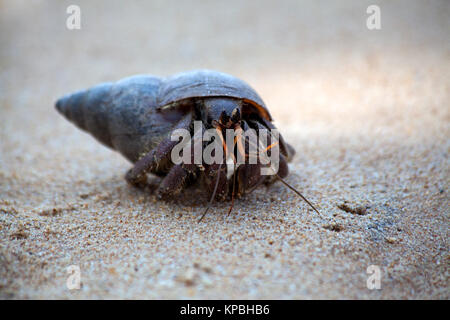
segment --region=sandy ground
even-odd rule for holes
[[[449,299],[449,226],[450,6],[448,1],[310,1],[247,1],[151,2],[71,1],[0,1],[0,262],[0,298],[93,298],[296,299],[300,298],[351,299]],[[217,203],[201,224],[196,222],[208,202],[199,190],[190,190],[169,202],[158,201],[155,196],[129,187],[122,177],[131,165],[117,153],[105,147],[61,117],[53,108],[54,101],[65,93],[139,73],[166,75],[198,68],[216,69],[233,74],[249,82],[263,97],[284,136],[297,150],[288,180],[321,209],[320,217],[281,183],[255,190],[250,196],[237,201],[232,216],[225,218],[229,203]],[[81,30],[66,29],[66,7],[74,2],[81,7]],[[375,2],[381,7],[381,30],[366,29],[367,6]],[[82,288],[70,291],[66,285],[68,266],[80,266]],[[380,267],[381,290],[369,290],[366,284],[370,264]],[[361,211],[342,210],[344,205]]]

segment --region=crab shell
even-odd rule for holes
[[[192,111],[192,100],[210,97],[228,97],[244,101],[242,115],[255,113],[270,123],[272,118],[266,106],[258,94],[245,82],[235,77],[221,72],[206,70],[199,70],[177,74],[168,78],[164,78],[148,75],[138,75],[126,78],[114,83],[103,83],[91,88],[63,96],[56,103],[56,109],[69,120],[82,129],[90,133],[103,144],[118,151],[133,163],[145,154],[157,146],[160,141],[169,136],[179,120],[187,113]]]

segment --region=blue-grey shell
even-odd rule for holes
[[[214,97],[221,96],[241,99],[252,105],[261,116],[271,122],[271,117],[264,103],[257,93],[244,81],[224,73],[206,70],[200,70],[182,73],[166,78],[162,78],[149,75],[139,75],[126,78],[113,83],[103,83],[88,89],[65,95],[56,102],[56,109],[72,122],[82,129],[90,133],[102,143],[120,152],[130,161],[134,162],[157,145],[160,141],[168,136],[176,124],[189,110],[181,108],[182,102],[191,99],[201,97]],[[175,108],[165,108],[161,111],[161,107],[173,104]]]

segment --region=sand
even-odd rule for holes
[[[381,9],[381,30],[366,29],[367,6],[373,2],[360,1],[202,2],[147,2],[77,1],[81,9],[81,30],[66,29],[66,8],[72,1],[11,1],[0,1],[0,274],[0,299],[347,299],[449,299],[449,240],[450,56],[450,4],[446,1],[412,1],[378,2]],[[234,74],[251,84],[261,94],[285,139],[297,149],[287,180],[320,208],[320,216],[281,183],[259,188],[245,198],[236,201],[233,213],[226,218],[229,203],[217,203],[201,223],[197,221],[208,202],[201,190],[189,190],[170,201],[160,201],[153,195],[128,186],[122,176],[132,166],[121,155],[103,146],[59,115],[54,108],[54,101],[65,93],[135,74],[147,73],[163,76],[202,67]],[[66,284],[71,264],[80,267],[81,289],[69,290]],[[380,269],[380,289],[369,290],[367,268],[373,264]]]

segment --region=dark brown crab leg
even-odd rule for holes
[[[171,160],[170,161],[171,149],[180,142],[176,141],[171,141],[171,137],[167,137],[155,148],[153,149],[141,158],[134,164],[134,167],[127,172],[125,177],[126,181],[132,185],[139,187],[144,187],[147,176],[145,175],[150,172],[154,172],[163,162],[166,166],[170,166]],[[174,129],[189,129],[192,121],[192,114],[189,113],[177,123]]]

